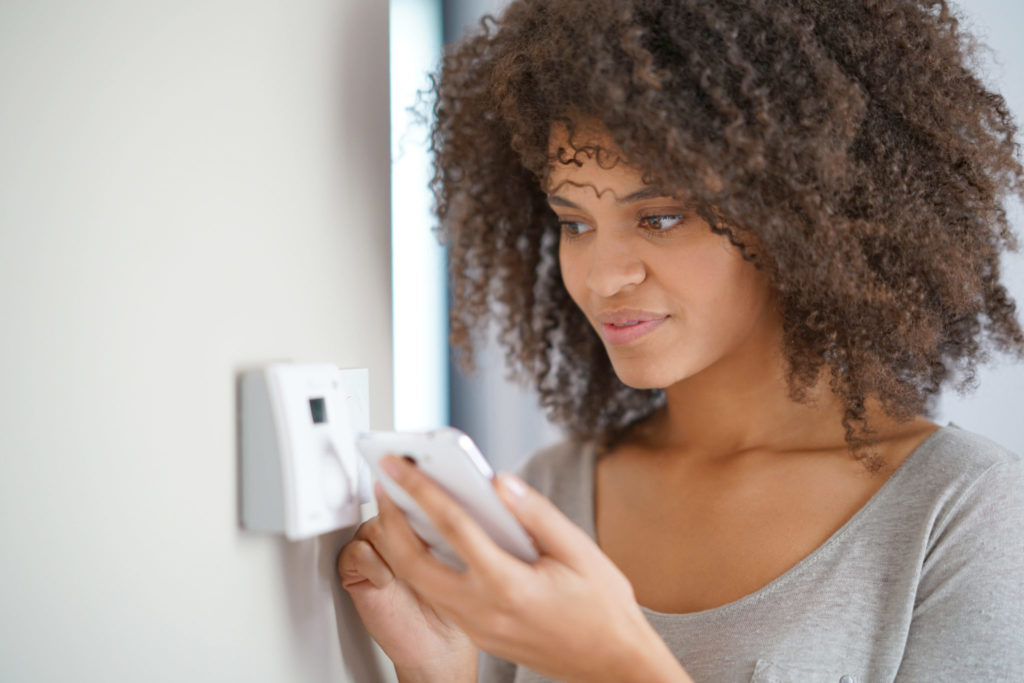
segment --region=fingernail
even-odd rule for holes
[[[523,498],[526,493],[525,485],[522,480],[515,475],[506,471],[501,471],[498,475],[501,485],[510,493],[517,498]]]
[[[384,493],[384,490],[382,485],[379,481],[375,481],[373,487],[374,494],[378,501]]]

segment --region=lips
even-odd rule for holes
[[[663,323],[668,317],[667,315],[636,309],[621,309],[596,316],[599,322],[602,335],[609,344],[618,345],[628,343],[645,336]]]

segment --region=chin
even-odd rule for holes
[[[613,368],[617,376],[622,383],[634,389],[664,389],[684,378],[675,368],[671,369],[657,364],[647,362],[623,360],[616,360],[613,356],[611,359]]]

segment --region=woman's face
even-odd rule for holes
[[[718,235],[685,203],[643,183],[640,172],[620,161],[611,167],[580,154],[581,165],[556,163],[549,180],[548,201],[561,222],[560,261],[565,288],[601,337],[619,379],[633,388],[664,388],[714,367],[725,369],[729,359],[777,351],[779,320],[773,311],[766,277],[740,254],[725,236]],[[608,135],[597,128],[584,133],[576,129],[576,146],[596,145],[614,154],[617,150]],[[554,127],[550,140],[553,155],[561,147],[571,150],[565,128]]]

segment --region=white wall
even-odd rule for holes
[[[36,2],[6,0],[0,7],[0,412],[0,681],[17,682],[308,681],[373,680],[374,654],[357,625],[343,628],[344,662],[331,597],[334,555],[345,534],[294,544],[238,529],[236,375],[241,369],[275,360],[322,361],[370,369],[372,426],[389,428],[392,420],[388,213],[387,3],[379,0],[264,0]]]

